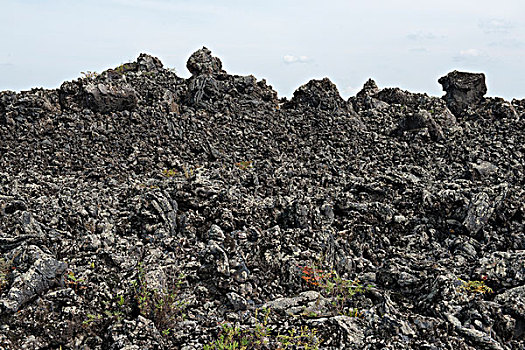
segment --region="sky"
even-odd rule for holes
[[[223,61],[223,69],[232,74],[253,75],[259,79],[266,79],[281,96],[291,97],[294,90],[311,79],[330,78],[337,86],[342,96],[346,98],[358,92],[366,80],[373,78],[380,88],[395,87],[436,96],[444,95],[437,79],[453,70],[486,73],[489,96],[500,96],[509,100],[525,98],[525,0],[439,0],[358,0],[214,0],[0,0],[0,90],[26,90],[34,87],[57,88],[64,81],[77,79],[85,71],[102,71],[136,59],[140,52],[144,52],[160,58],[166,67],[175,68],[179,76],[189,77],[185,62],[192,53],[204,45]]]

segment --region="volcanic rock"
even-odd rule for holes
[[[458,117],[464,114],[468,108],[473,108],[483,102],[487,89],[485,82],[485,75],[482,73],[473,73],[454,71],[441,78],[438,81],[446,92],[444,98],[447,103],[447,105],[454,115]]]
[[[212,56],[211,51],[205,47],[204,47],[191,55],[188,61],[186,66],[192,75],[214,74],[218,74],[225,73],[222,69],[222,63],[220,59],[216,57]]]
[[[371,78],[357,95],[344,101],[330,79],[312,80],[297,89],[291,99],[283,98],[263,79],[228,74],[209,49],[203,48],[190,56],[187,66],[193,76],[184,80],[154,57],[142,53],[137,60],[63,84],[59,89],[0,93],[0,349],[214,349],[248,341],[247,348],[392,349],[523,349],[525,342],[523,287],[525,283],[525,101],[487,97],[483,74],[453,72],[439,80],[447,91],[444,98],[394,88],[380,88]]]
[[[307,107],[321,110],[334,112],[340,110],[346,110],[347,106],[346,102],[341,97],[336,86],[328,78],[324,78],[321,80],[311,80],[297,89],[294,93],[293,98],[285,106],[285,108],[303,108]]]

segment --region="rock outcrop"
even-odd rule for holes
[[[487,92],[487,88],[485,82],[485,75],[482,73],[473,73],[454,71],[441,78],[437,81],[443,86],[443,90],[447,92],[444,98],[447,103],[447,105],[454,115],[460,116],[466,112],[470,108],[472,109],[481,104],[484,100],[484,96]]]

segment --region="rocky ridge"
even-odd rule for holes
[[[439,80],[447,94],[442,98],[391,88],[380,88],[370,79],[359,93],[345,102],[330,79],[312,80],[298,89],[290,100],[281,97],[262,79],[227,74],[220,60],[205,47],[191,55],[186,66],[193,76],[183,80],[154,57],[142,54],[133,62],[66,83],[56,90],[35,89],[19,93],[0,91],[0,346],[5,349],[218,349],[220,340],[248,348],[397,349],[525,349],[525,101],[486,97],[485,75],[453,71]]]

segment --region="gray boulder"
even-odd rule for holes
[[[213,57],[211,52],[208,48],[204,47],[203,48],[193,53],[190,57],[187,62],[187,68],[191,73],[192,75],[215,74],[225,73],[222,69],[222,63],[220,59],[216,57]]]
[[[88,108],[93,111],[102,113],[115,112],[134,109],[138,103],[138,95],[132,87],[126,84],[118,85],[110,83],[97,83],[91,82],[87,83],[79,80],[72,82],[66,82],[62,84],[59,91],[60,103],[63,110],[78,111]]]
[[[87,107],[94,111],[103,113],[108,112],[113,112],[127,110],[131,110],[137,106],[138,99],[134,89],[129,86],[116,86],[108,84],[89,84],[85,87],[86,101]]]

